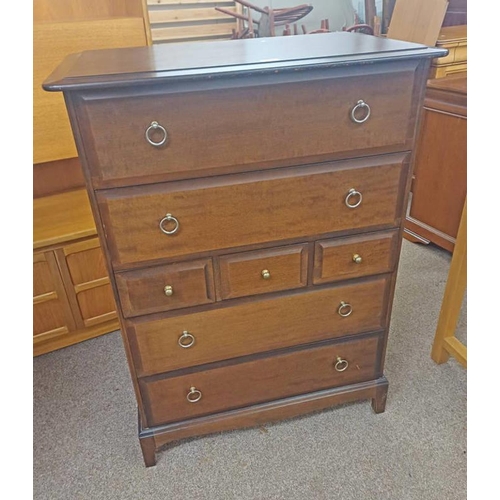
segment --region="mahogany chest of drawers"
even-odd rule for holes
[[[418,119],[430,62],[447,51],[347,32],[322,35],[178,44],[141,48],[86,52],[69,57],[44,83],[44,89],[64,94],[114,292],[139,410],[139,437],[146,465],[154,465],[156,451],[169,441],[291,417],[348,401],[371,399],[375,412],[384,411],[388,383],[383,374],[385,352]]]

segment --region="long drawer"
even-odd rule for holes
[[[402,185],[407,178],[408,154],[387,155],[301,167],[284,168],[265,172],[220,176],[222,177],[159,184],[134,188],[125,188],[99,191],[97,195],[113,264],[117,269],[122,265],[242,246],[379,226],[395,227],[398,223],[402,200]]]
[[[382,336],[367,337],[288,353],[238,364],[152,381],[140,381],[140,387],[146,403],[146,410],[149,425],[156,425],[218,412],[272,400],[343,385],[375,379],[378,375],[378,354]]]
[[[257,300],[236,306],[151,321],[140,319],[127,322],[129,337],[134,346],[136,370],[140,377],[266,351],[363,332],[375,331],[384,327],[388,284],[387,278],[383,277],[359,283],[318,289],[267,300]]]
[[[80,129],[94,184],[103,187],[114,183],[131,185],[150,182],[149,177],[165,178],[175,173],[179,176],[198,177],[218,169],[241,168],[249,164],[261,169],[263,163],[320,158],[340,153],[363,151],[366,155],[372,150],[400,151],[410,149],[414,127],[410,119],[414,96],[415,62],[408,61],[397,68],[380,65],[376,68],[352,68],[336,69],[334,78],[316,78],[311,73],[305,81],[248,87],[244,79],[234,83],[234,87],[187,93],[163,87],[153,87],[148,90],[97,95],[81,96],[79,117]]]

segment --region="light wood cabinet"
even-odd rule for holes
[[[34,233],[33,238],[34,260],[33,276],[34,292],[33,331],[35,356],[118,329],[115,304],[88,199],[83,189],[84,181],[62,94],[43,92],[42,81],[68,54],[96,49],[144,46],[150,43],[149,22],[145,0],[35,0],[33,7],[33,141]]]
[[[43,354],[112,331],[119,329],[115,303],[103,255],[97,235],[87,196],[84,190],[77,190],[34,200],[33,321],[34,355]]]

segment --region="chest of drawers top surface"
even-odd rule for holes
[[[87,51],[67,57],[45,81],[43,87],[50,91],[119,86],[178,78],[187,79],[212,77],[216,74],[266,72],[323,66],[331,66],[399,59],[416,59],[446,56],[447,50],[427,47],[423,45],[353,33],[336,32],[319,37],[278,37],[258,39],[224,41],[215,43],[199,42],[173,44],[144,47]]]
[[[372,399],[375,412],[383,412],[387,387],[383,367],[416,132],[430,60],[446,54],[446,50],[358,34],[333,33],[320,35],[180,44],[82,53],[69,57],[43,84],[47,90],[64,92],[98,232],[105,254],[139,409],[141,446],[147,466],[154,463],[155,451],[171,440],[252,425],[358,399]]]

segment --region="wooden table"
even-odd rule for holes
[[[451,263],[438,323],[431,354],[432,359],[439,364],[446,362],[451,355],[466,368],[467,365],[467,347],[455,337],[455,331],[459,318],[463,299],[466,287],[467,273],[467,202],[465,201],[455,247]]]

